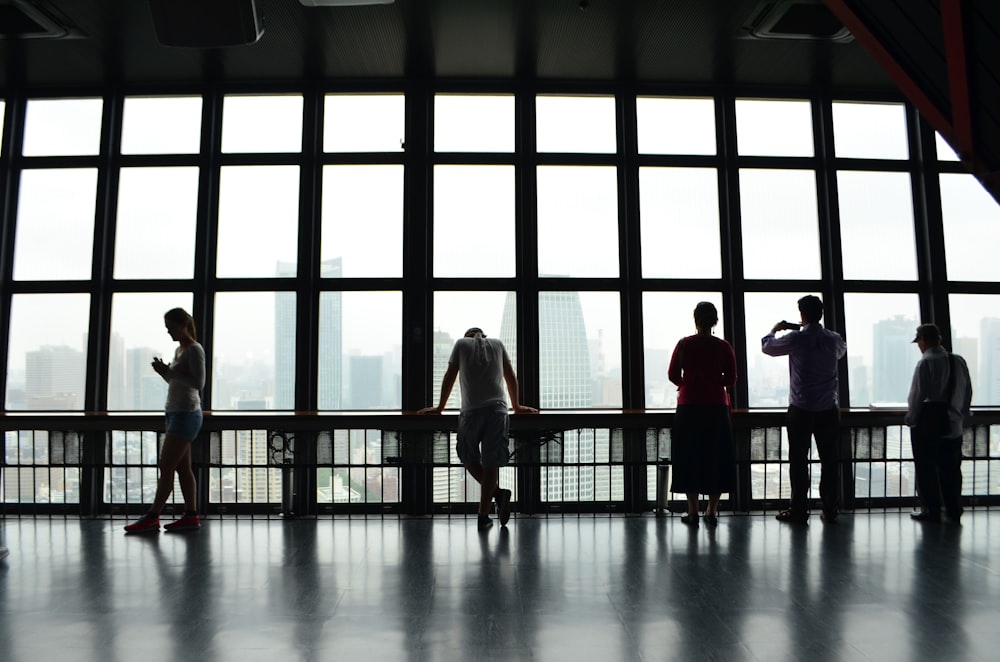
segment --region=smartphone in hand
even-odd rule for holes
[[[783,324],[786,330],[801,330],[801,324],[786,321],[782,321]]]

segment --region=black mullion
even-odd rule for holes
[[[622,90],[616,95],[617,151],[619,158],[617,177],[619,196],[618,214],[620,279],[619,283],[622,359],[622,406],[626,409],[645,408],[645,384],[643,327],[641,243],[639,217],[639,178],[636,97],[634,92]],[[623,490],[626,511],[634,513],[643,512],[648,507],[645,433],[633,429],[623,432]]]
[[[119,94],[104,97],[100,149],[94,219],[94,240],[92,248],[92,274],[89,291],[91,299],[86,366],[86,383],[84,406],[85,411],[103,411],[107,409],[108,363],[110,352],[110,326],[112,291],[112,276],[119,174],[117,155],[120,151],[121,119],[124,100]]]
[[[217,234],[223,101],[223,91],[213,87],[205,91],[203,98],[202,129],[200,153],[199,184],[193,281],[191,285],[193,298],[192,311],[199,329],[199,339],[206,349],[207,371],[206,383],[202,394],[203,406],[212,407],[212,367],[215,296],[218,285],[215,275],[217,255]],[[199,502],[207,503],[207,481],[201,480],[198,485],[206,485],[199,495]]]
[[[836,163],[834,152],[834,136],[832,120],[832,101],[827,95],[812,99],[812,112],[814,132],[814,147],[817,158],[816,182],[817,188],[817,207],[821,255],[821,270],[823,282],[825,326],[840,333],[847,340],[844,301],[843,257],[841,237]],[[839,381],[839,394],[841,405],[845,406],[850,402],[849,385],[849,373],[846,361],[842,361],[838,363]]]
[[[3,142],[0,146],[0,176],[4,185],[3,205],[0,211],[2,215],[0,229],[0,321],[0,366],[7,366],[10,328],[9,323],[13,291],[12,286],[12,269],[14,256],[17,202],[19,193],[20,173],[20,153],[22,143],[26,101],[22,96],[7,99],[2,138]],[[0,397],[6,398],[8,370],[0,370]],[[4,408],[5,404],[0,404],[0,409]]]
[[[733,407],[747,408],[749,399],[747,374],[748,358],[748,348],[745,325],[736,324],[740,320],[745,320],[745,303],[746,283],[743,276],[743,264],[739,166],[737,159],[737,142],[735,97],[727,90],[722,90],[715,98],[717,151],[721,158],[718,169],[720,240],[721,254],[724,335],[731,340],[736,355],[739,374],[733,395]]]
[[[540,406],[539,357],[539,294],[537,220],[537,170],[535,105],[535,91],[530,85],[523,85],[518,89],[515,100],[515,134],[516,190],[515,246],[517,265],[516,305],[517,351],[517,368],[521,402],[533,406]],[[541,483],[540,448],[537,444],[526,444],[520,449],[516,468],[518,510],[526,515],[541,511]]]
[[[296,319],[296,358],[294,406],[297,411],[316,411],[318,407],[319,305],[320,296],[321,236],[321,208],[322,168],[319,164],[319,154],[322,150],[323,95],[314,88],[304,94],[304,108],[299,206],[298,257]]]
[[[933,128],[924,122],[915,108],[907,104],[907,131],[913,170],[911,176],[913,199],[921,321],[935,322],[940,327],[945,345],[951,346],[951,328],[948,296],[949,289],[945,248],[939,172],[936,160],[935,137]]]
[[[618,110],[618,152],[621,160],[618,168],[619,204],[619,257],[621,284],[621,342],[623,346],[622,359],[622,404],[624,409],[640,409],[645,407],[643,307],[640,222],[638,147],[636,104],[635,93],[619,93],[616,103]]]

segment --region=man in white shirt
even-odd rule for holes
[[[504,382],[514,413],[537,413],[537,409],[520,404],[519,385],[509,356],[501,341],[486,336],[480,328],[472,327],[454,345],[442,382],[439,405],[420,410],[420,414],[439,414],[444,410],[457,377],[460,381],[462,400],[457,437],[456,451],[465,468],[481,486],[478,525],[480,531],[488,530],[493,524],[489,516],[492,500],[496,495],[497,513],[501,525],[506,525],[510,516],[511,491],[498,487],[499,468],[509,463],[508,436],[508,406],[504,396]]]
[[[962,479],[961,475],[963,418],[969,415],[972,396],[971,382],[967,365],[963,357],[947,352],[941,345],[941,332],[934,323],[919,325],[913,342],[918,344],[922,354],[915,367],[908,399],[908,410],[904,422],[911,427],[911,440],[921,512],[910,514],[914,520],[924,522],[940,522],[942,502],[950,519],[958,523],[962,514],[961,497]]]

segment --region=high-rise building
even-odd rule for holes
[[[355,355],[349,357],[350,371],[350,388],[345,401],[347,409],[379,409],[382,405],[382,390],[383,356],[365,356]]]
[[[320,299],[319,319],[318,386],[318,409],[323,410],[342,409],[342,360],[342,292],[322,292]],[[296,313],[296,302],[293,294],[278,291],[275,295],[275,375],[273,401],[275,409],[294,409],[295,405]],[[321,267],[321,278],[339,278],[342,274],[342,258],[338,257],[322,261]],[[276,277],[296,277],[296,264],[288,262],[277,262]]]
[[[1000,318],[991,317],[982,319],[980,325],[979,370],[978,388],[974,386],[974,399],[977,405],[995,406],[1000,404]]]
[[[318,409],[323,410],[333,410],[342,409],[344,400],[343,367],[343,294],[339,291],[321,292],[319,309],[318,392]],[[322,261],[321,266],[321,278],[340,278],[343,274],[342,257],[337,257]]]
[[[53,346],[47,345],[26,353],[26,366],[25,387],[27,408],[35,410],[69,410],[82,409],[86,369],[84,352],[67,346]]]
[[[539,297],[539,378],[540,408],[545,409],[563,409],[586,408],[592,406],[596,375],[592,374],[590,350],[579,292],[542,292]],[[542,471],[541,487],[543,500],[558,501],[588,501],[596,498],[606,500],[608,485],[595,485],[595,472],[587,468],[560,468],[551,467]],[[595,459],[595,434],[592,428],[564,433],[562,446],[565,462],[589,464]],[[516,352],[516,294],[508,293],[502,317],[500,337],[510,352]]]
[[[896,315],[891,318],[877,321],[873,326],[873,379],[872,397],[874,402],[883,403],[902,403],[906,401],[917,356],[914,352],[912,341],[917,322],[911,318],[901,315]]]

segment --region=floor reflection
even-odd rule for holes
[[[761,516],[723,517],[717,527],[688,527],[672,517],[521,518],[481,535],[467,518],[276,521],[209,520],[200,532],[124,538],[118,521],[25,519],[4,521],[11,557],[0,565],[0,648],[4,662],[72,657],[81,660],[176,660],[319,659],[492,660],[602,659],[753,660],[993,660],[1000,645],[1000,513],[970,511],[960,526],[915,524],[903,513],[845,514],[837,525],[788,526]]]

